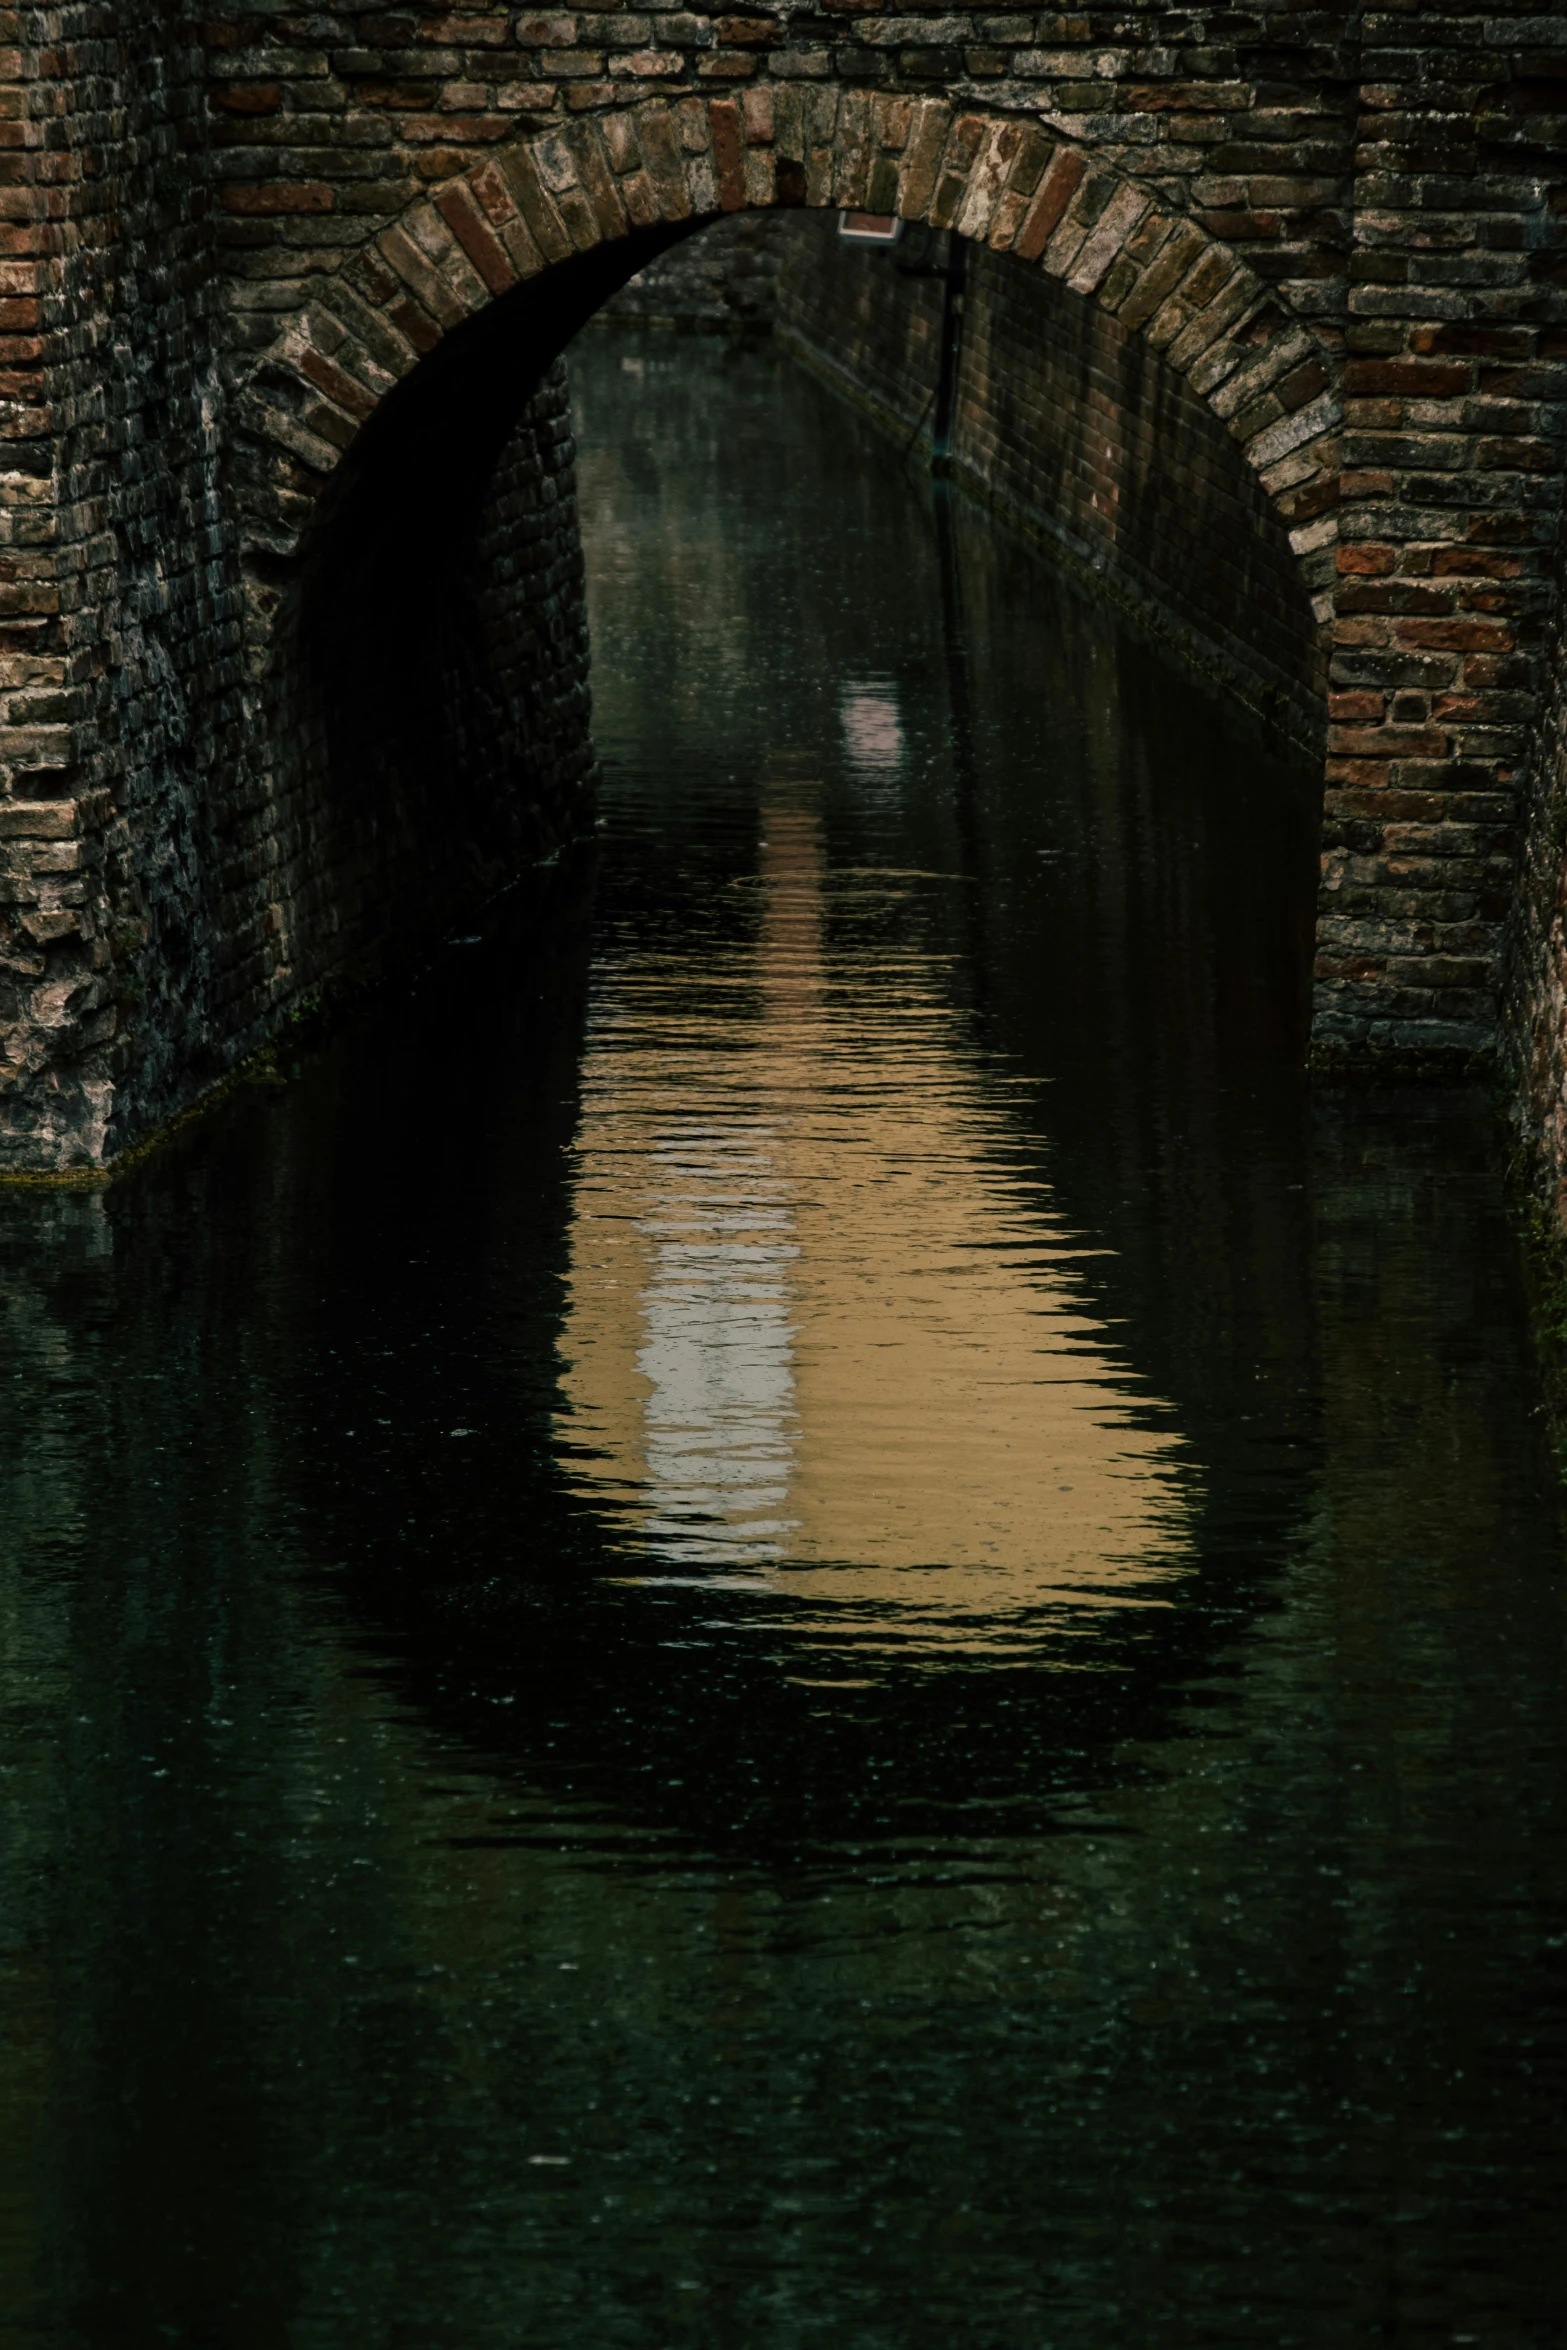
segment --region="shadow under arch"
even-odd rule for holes
[[[448,335],[375,409],[324,491],[296,559],[282,562],[274,665],[293,676],[330,785],[321,810],[326,824],[397,836],[371,852],[381,872],[410,871],[416,899],[427,885],[442,837],[457,856],[439,896],[469,904],[587,825],[582,796],[593,770],[587,727],[587,658],[567,405],[558,360],[567,343],[628,277],[688,230],[662,227],[563,262],[535,287],[514,289]],[[393,929],[418,928],[421,907],[412,903]],[[342,843],[328,846],[327,867],[343,862]]]

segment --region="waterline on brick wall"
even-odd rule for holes
[[[156,1126],[103,1163],[55,1170],[0,1170],[0,1191],[101,1191],[158,1157],[237,1098],[257,1090],[280,1091],[290,1087],[324,1048],[376,1012],[397,989],[410,991],[458,954],[491,940],[532,884],[537,890],[540,935],[569,926],[571,889],[590,881],[600,847],[596,832],[559,844],[474,906],[453,910],[438,938],[374,971],[362,969],[320,982],[280,1010],[278,1031]]]

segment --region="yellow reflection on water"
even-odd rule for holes
[[[807,786],[767,805],[755,938],[723,955],[628,958],[604,980],[590,1025],[563,1339],[564,1437],[577,1480],[648,1574],[787,1591],[800,1629],[875,1619],[908,1638],[991,1646],[1052,1601],[1146,1602],[1184,1548],[1187,1507],[1171,1440],[1132,1421],[1124,1379],[1069,1281],[1073,1250],[1019,1160],[1004,1081],[975,1062],[931,958],[901,944],[893,914],[919,877],[827,871]]]

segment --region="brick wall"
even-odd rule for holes
[[[457,426],[450,416],[388,422],[305,547],[297,528],[317,504],[293,493],[293,532],[244,505],[247,453],[222,355],[227,241],[211,198],[207,58],[194,19],[172,0],[162,6],[23,12],[1,92],[0,355],[0,726],[0,1173],[89,1168],[133,1144],[235,1064],[307,990],[376,970],[581,825],[590,774],[585,641],[566,390],[553,356],[580,313],[568,305]],[[359,629],[342,632],[343,517],[352,507]],[[376,634],[402,653],[387,692],[368,692]]]
[[[890,208],[1038,272],[1134,330],[1240,444],[1334,641],[1315,1049],[1328,1062],[1462,1065],[1491,1046],[1523,785],[1552,619],[1567,400],[1567,20],[1529,0],[1358,7],[1109,5],[964,19],[761,0],[741,15],[668,8],[537,10],[498,0],[294,14],[242,0],[68,0],[5,12],[0,73],[0,1135],[9,1166],[92,1164],[194,1090],[289,1002],[304,969],[276,875],[302,851],[276,804],[298,745],[267,730],[290,712],[286,624],[316,518],[340,498],[392,390],[474,341],[482,313],[535,304],[533,327],[487,346],[520,404],[592,309],[697,221],[778,206]],[[458,459],[471,438],[457,406],[449,442]]]
[[[1320,643],[1302,574],[1265,492],[1221,421],[1138,333],[1061,282],[979,247],[969,256],[961,320],[951,465],[957,480],[1128,608],[1181,658],[1281,721],[1307,744],[1320,747],[1323,713]],[[916,233],[885,254],[843,241],[831,217],[796,222],[780,274],[779,323],[788,346],[911,445],[929,449],[941,347],[948,238]]]
[[[179,7],[155,5],[134,13],[92,5],[8,17],[0,319],[6,330],[0,388],[5,591],[0,647],[4,763],[0,770],[0,1165],[59,1166],[104,1156],[136,1029],[181,1056],[191,984],[211,946],[204,914],[218,813],[211,785],[231,751],[237,669],[236,598],[220,567],[219,452],[205,150],[205,54]]]
[[[1523,842],[1515,878],[1506,990],[1504,1043],[1516,1122],[1535,1185],[1563,1228],[1567,1230],[1567,607],[1560,599],[1546,657],[1541,719],[1530,769]]]
[[[1487,11],[1426,1],[1367,17],[1359,65],[1355,180],[1345,325],[1345,410],[1318,967],[1318,1046],[1351,1061],[1390,1052],[1411,1060],[1482,1061],[1490,1051],[1518,859],[1522,789],[1541,700],[1561,514],[1567,356],[1567,192],[1567,19],[1503,1]]]
[[[933,404],[939,370],[946,256],[950,235],[921,226],[909,230],[895,253],[873,253],[844,242],[838,235],[836,213],[793,222],[779,273],[776,314],[779,337],[820,376],[922,456],[928,455]]]

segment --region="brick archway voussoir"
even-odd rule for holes
[[[453,330],[518,285],[573,257],[647,227],[773,206],[872,209],[957,233],[1046,270],[1147,338],[1229,427],[1286,527],[1320,623],[1328,620],[1335,565],[1340,406],[1333,365],[1319,338],[1227,247],[1145,187],[1035,123],[951,103],[790,84],[716,98],[654,99],[533,136],[488,156],[413,206],[314,291],[269,357],[252,398],[251,422],[293,479],[295,512],[328,478],[382,398]]]

